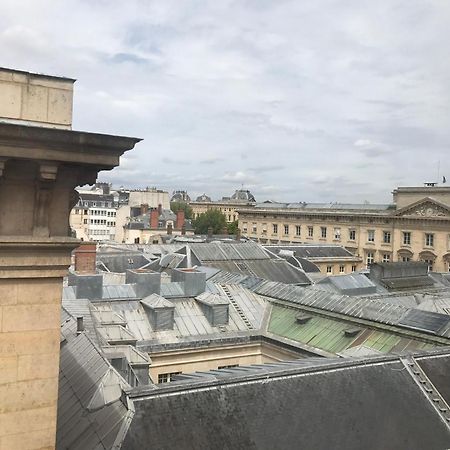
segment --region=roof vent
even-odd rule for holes
[[[301,324],[305,324],[308,322],[312,319],[312,316],[310,315],[304,314],[300,314],[296,316],[296,323]]]
[[[345,330],[344,331],[344,336],[347,337],[354,337],[360,333],[362,329],[354,327],[353,328],[349,328]]]

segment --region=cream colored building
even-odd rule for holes
[[[375,262],[404,261],[427,261],[431,270],[445,272],[450,271],[450,187],[432,184],[421,187],[399,187],[393,191],[394,204],[385,205],[362,204],[358,205],[342,204],[313,204],[303,203],[291,204],[263,203],[251,208],[239,208],[239,226],[243,235],[263,243],[276,244],[305,243],[330,243],[342,245],[356,255],[362,257],[365,265]]]
[[[200,215],[212,209],[216,209],[225,215],[227,223],[231,223],[238,220],[238,209],[245,207],[250,207],[255,204],[255,199],[249,190],[237,190],[231,197],[227,198],[226,197],[218,201],[212,201],[209,197],[204,194],[196,199],[196,201],[191,201],[189,204],[193,211],[193,219],[197,218]]]

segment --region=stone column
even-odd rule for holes
[[[94,183],[99,170],[110,169],[119,164],[119,156],[134,146],[138,139],[12,124],[0,123],[0,449],[15,449],[54,448],[56,431],[60,340],[60,309],[62,281],[70,264],[71,251],[79,245],[79,241],[69,236],[68,214],[77,199],[74,186]]]

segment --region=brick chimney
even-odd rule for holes
[[[75,272],[82,274],[96,274],[96,244],[89,242],[84,242],[78,247],[74,250],[75,268]]]
[[[140,209],[140,214],[143,215],[147,213],[148,213],[149,207],[149,205],[147,204],[141,204],[140,208],[141,210]]]
[[[181,229],[181,235],[186,235],[186,224],[184,223]]]
[[[176,214],[176,224],[175,228],[178,229],[182,229],[185,223],[185,214],[184,210],[178,210]]]
[[[162,213],[162,204],[158,204],[158,214],[161,215]]]
[[[150,229],[156,229],[158,228],[159,220],[159,214],[157,209],[152,209],[150,213]]]

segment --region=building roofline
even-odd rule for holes
[[[0,67],[0,71],[5,71],[20,74],[34,77],[51,79],[63,81],[68,81],[74,83],[78,80],[74,78],[65,77],[61,76],[49,75],[35,72],[25,71],[26,70],[13,69],[5,67]]]

